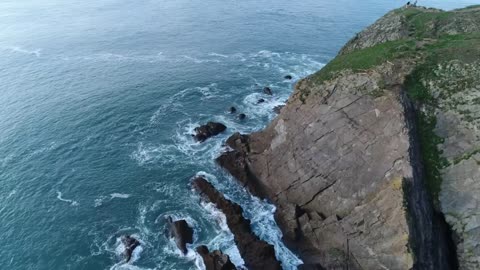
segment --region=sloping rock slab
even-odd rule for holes
[[[229,256],[225,254],[218,250],[216,250],[212,252],[209,251],[207,247],[202,245],[202,246],[197,247],[196,250],[201,256],[205,265],[205,269],[208,270],[236,270],[236,269],[235,265],[231,262]]]
[[[187,243],[192,244],[193,242],[193,230],[188,224],[185,220],[182,220],[174,221],[170,218],[172,217],[168,217],[169,235],[169,236],[174,238],[177,246],[182,252],[185,255],[188,251],[186,245]]]
[[[274,247],[256,236],[251,229],[249,220],[243,217],[243,210],[239,205],[228,200],[219,192],[208,181],[201,177],[198,177],[193,180],[192,185],[204,198],[213,203],[224,213],[227,219],[227,224],[234,235],[234,239],[247,268],[253,270],[259,269],[264,270],[282,270],[280,262],[276,259]]]

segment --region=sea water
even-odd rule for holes
[[[243,207],[256,235],[275,246],[276,254],[285,269],[294,269],[302,261],[281,242],[282,235],[273,218],[274,206],[250,195],[230,176],[216,165],[214,159],[224,150],[223,141],[234,132],[246,133],[263,129],[275,116],[273,108],[284,103],[291,93],[294,82],[322,68],[348,39],[391,9],[403,5],[405,1],[391,0],[339,1],[311,0],[300,1],[205,0],[1,0],[0,8],[0,269],[200,269],[204,266],[193,249],[203,243],[211,249],[220,249],[229,255],[238,267],[244,264],[226,223],[225,216],[211,204],[203,202],[188,185],[194,175],[203,175],[229,198]],[[165,235],[165,216],[186,220],[195,230],[194,243],[185,257]],[[194,128],[208,121],[220,121],[228,126],[227,132],[198,144],[191,137]],[[121,237],[126,234],[134,235],[142,244],[129,264],[123,263]],[[448,9],[472,4],[476,1],[430,1],[419,3]],[[242,121],[227,112],[231,105],[248,116]],[[272,88],[273,96],[263,95],[263,86]],[[285,74],[293,76],[293,80],[284,79]],[[256,104],[261,97],[265,103]]]

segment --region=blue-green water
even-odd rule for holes
[[[293,75],[294,81],[321,68],[351,36],[392,8],[402,5],[403,1],[306,0],[301,2],[284,1],[154,0],[1,0],[0,5],[0,243],[0,269],[196,269],[200,264],[193,251],[186,256],[181,255],[164,235],[163,215],[185,218],[195,227],[195,242],[190,248],[202,244],[221,249],[231,255],[237,266],[242,264],[230,233],[221,215],[210,205],[202,205],[188,184],[194,174],[203,174],[231,199],[243,206],[257,234],[263,239],[275,245],[277,254],[285,269],[295,269],[301,261],[280,242],[281,234],[273,219],[274,206],[250,196],[212,161],[222,150],[222,142],[234,131],[249,132],[261,129],[274,117],[273,107],[283,103],[291,92],[293,82],[282,79],[285,74]],[[210,120],[221,121],[229,127],[227,132],[202,144],[195,143],[190,135],[194,126]],[[143,249],[131,264],[121,264],[119,235],[135,234],[142,242]],[[476,1],[431,1],[421,3],[448,9],[472,4]],[[248,115],[246,121],[240,121],[225,111],[232,105]],[[266,85],[272,86],[274,97],[264,96],[259,89]],[[257,98],[267,99],[265,103],[256,105]]]

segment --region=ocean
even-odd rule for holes
[[[273,218],[275,206],[250,195],[230,176],[215,164],[214,160],[225,148],[222,143],[234,132],[248,133],[262,129],[275,117],[273,108],[284,103],[291,93],[294,82],[322,68],[352,36],[390,10],[406,3],[398,0],[333,1],[319,0],[291,1],[211,0],[1,0],[0,5],[0,243],[0,269],[202,269],[202,264],[193,249],[203,243],[211,249],[220,249],[229,255],[238,267],[243,264],[223,215],[210,204],[203,203],[188,184],[194,175],[203,175],[230,199],[242,206],[257,236],[275,246],[277,256],[286,270],[296,269],[301,260],[281,242],[282,235]],[[195,229],[194,243],[185,257],[165,235],[165,215],[187,220]],[[227,131],[202,143],[195,142],[191,136],[195,127],[208,121],[218,121],[227,125]],[[143,243],[130,264],[122,263],[120,236],[132,234]],[[428,0],[418,4],[448,9],[475,4],[475,0],[439,1]],[[232,105],[247,116],[243,121],[227,111]],[[272,97],[262,93],[263,86],[269,86],[273,92]],[[283,79],[285,75],[292,75],[292,80]],[[265,103],[256,104],[261,97]]]

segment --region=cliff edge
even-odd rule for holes
[[[235,134],[226,141],[231,149],[218,158],[219,164],[228,170],[254,194],[267,198],[277,205],[276,219],[284,233],[285,241],[300,254],[305,263],[304,269],[480,269],[480,176],[480,5],[448,12],[418,7],[397,9],[387,14],[348,42],[336,58],[318,72],[298,82],[292,95],[278,116],[265,130],[248,135]]]

